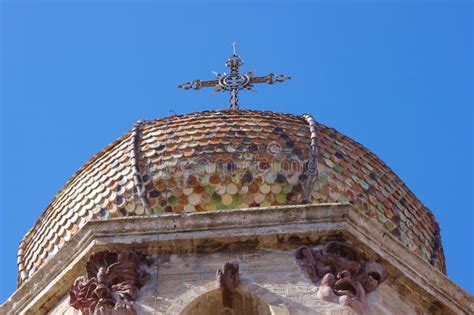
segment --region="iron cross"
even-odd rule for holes
[[[229,74],[224,73],[222,74],[214,72],[216,79],[206,81],[196,80],[189,82],[185,82],[177,87],[187,90],[191,89],[198,90],[207,87],[215,87],[215,92],[230,91],[230,101],[229,109],[239,109],[238,98],[238,92],[241,90],[247,90],[256,91],[253,84],[264,83],[271,84],[283,82],[291,78],[290,76],[270,73],[265,76],[259,77],[254,76],[253,72],[239,73],[239,68],[243,65],[243,61],[236,52],[236,44],[234,41],[233,46],[233,53],[227,60],[225,64],[230,70]]]

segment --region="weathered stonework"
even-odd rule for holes
[[[367,294],[375,290],[387,277],[387,273],[384,267],[380,263],[372,261],[366,261],[361,258],[361,253],[357,250],[348,245],[338,241],[330,241],[320,248],[316,250],[305,246],[298,249],[295,254],[296,259],[301,267],[306,273],[313,283],[319,287],[317,295],[320,299],[330,302],[337,303],[351,307],[358,314],[367,314],[369,311],[369,304],[367,298]]]
[[[150,258],[144,254],[131,251],[114,251],[106,250],[93,253],[90,257],[87,263],[87,275],[78,277],[74,282],[69,292],[70,300],[70,305],[74,308],[81,311],[83,315],[98,314],[114,314],[135,315],[136,313],[133,303],[137,298],[139,289],[149,280],[149,273],[143,268],[150,264]]]
[[[47,314],[80,315],[79,311],[69,305],[69,290],[76,278],[83,275],[86,264],[92,254],[103,250],[118,251],[146,251],[156,262],[146,270],[151,278],[141,290],[133,304],[137,314],[200,314],[195,310],[223,309],[222,295],[216,279],[216,271],[228,262],[239,261],[240,283],[234,291],[233,309],[243,309],[250,314],[318,314],[347,315],[356,313],[346,306],[318,299],[319,289],[301,269],[295,257],[295,251],[302,246],[310,247],[333,240],[342,241],[364,253],[364,261],[380,261],[387,271],[387,279],[366,297],[372,314],[430,314],[436,311],[445,314],[473,314],[474,299],[440,272],[409,251],[393,237],[367,219],[349,204],[324,204],[227,210],[188,214],[172,214],[159,217],[135,217],[90,221],[71,240],[68,246],[58,251],[54,260],[47,262],[0,307],[0,314]]]
[[[232,309],[232,295],[238,286],[240,282],[239,271],[239,262],[233,262],[231,263],[225,263],[223,269],[219,269],[216,274],[219,287],[222,293],[222,299],[224,307]]]

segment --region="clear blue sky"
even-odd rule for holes
[[[291,74],[292,80],[280,86],[260,86],[257,94],[245,93],[240,98],[243,108],[270,110],[300,114],[309,112],[319,121],[335,128],[365,145],[387,163],[434,213],[440,224],[449,277],[468,291],[474,292],[473,255],[473,116],[472,4],[467,1],[369,1],[357,2],[335,1],[305,2],[289,1],[221,4],[213,2],[171,4],[157,1],[58,1],[3,1],[1,9],[1,108],[0,301],[4,300],[15,290],[17,246],[20,240],[69,177],[95,153],[130,129],[136,120],[167,116],[171,110],[179,114],[227,107],[227,95],[210,96],[210,91],[184,91],[177,89],[177,84],[194,78],[213,79],[212,70],[225,71],[224,62],[231,52],[231,41],[238,40],[238,51],[246,62],[246,70],[256,69],[261,76],[271,71]]]

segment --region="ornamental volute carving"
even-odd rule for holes
[[[151,259],[144,254],[131,251],[121,251],[119,252],[106,250],[92,254],[89,259],[86,266],[87,274],[76,279],[69,292],[70,299],[69,303],[74,308],[81,311],[83,315],[102,314],[116,314],[133,315],[137,313],[132,303],[137,299],[139,289],[147,282],[150,276],[146,270],[151,264]]]
[[[317,297],[323,300],[351,307],[358,314],[366,314],[368,311],[367,294],[374,291],[387,277],[387,273],[384,267],[380,263],[361,259],[358,251],[344,243],[336,241],[330,241],[319,249],[314,249],[307,247],[302,247],[297,250],[295,254],[297,260],[300,266],[306,273],[313,283],[319,286]]]

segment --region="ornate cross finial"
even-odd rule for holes
[[[196,80],[189,82],[185,82],[177,87],[187,90],[191,89],[198,90],[205,87],[215,87],[215,92],[230,91],[230,102],[229,109],[239,109],[238,98],[238,92],[241,90],[247,90],[256,91],[253,85],[259,83],[264,83],[271,84],[283,82],[292,78],[286,75],[269,73],[268,75],[261,77],[254,77],[253,72],[239,73],[239,68],[244,64],[243,61],[236,52],[236,41],[233,44],[233,53],[227,60],[225,64],[230,70],[229,74],[214,73],[216,76],[216,80],[212,80],[206,81]]]

